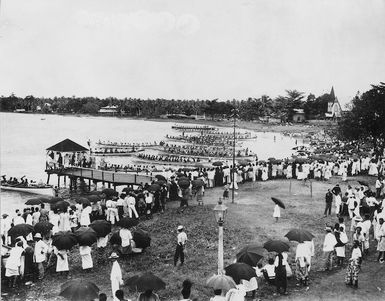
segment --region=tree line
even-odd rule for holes
[[[105,98],[89,97],[67,97],[41,98],[30,95],[23,98],[12,94],[9,96],[0,96],[0,111],[14,111],[17,109],[23,109],[30,112],[36,112],[40,107],[41,112],[48,113],[98,114],[99,108],[110,105],[117,106],[118,111],[127,116],[154,118],[164,114],[205,115],[212,118],[221,118],[230,116],[232,109],[237,108],[239,113],[239,118],[249,121],[257,119],[261,117],[271,117],[280,119],[283,121],[290,121],[295,109],[303,109],[305,113],[306,118],[323,118],[327,109],[327,104],[331,99],[331,94],[324,94],[318,97],[313,94],[309,94],[306,98],[304,93],[296,90],[286,90],[285,95],[274,98],[264,95],[259,98],[249,98],[245,100],[230,100],[223,102],[216,99],[210,100],[149,99],[129,98],[120,99],[112,97]]]

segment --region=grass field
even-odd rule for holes
[[[359,287],[356,291],[344,285],[345,269],[337,269],[331,272],[322,272],[322,246],[325,223],[333,224],[337,221],[335,215],[323,218],[324,196],[328,188],[332,188],[340,179],[334,178],[329,182],[304,183],[299,181],[278,180],[243,184],[236,193],[234,204],[227,200],[228,212],[224,227],[224,256],[225,266],[233,262],[236,253],[244,246],[250,243],[262,244],[270,238],[286,239],[283,237],[291,228],[300,227],[310,230],[315,236],[316,255],[313,259],[309,288],[297,287],[294,279],[289,280],[289,296],[279,297],[273,295],[274,289],[259,281],[260,287],[258,297],[262,299],[313,300],[385,300],[385,266],[376,262],[375,244],[371,240],[371,255],[364,260],[359,278]],[[151,271],[163,279],[167,284],[166,290],[158,292],[162,300],[177,300],[182,298],[180,294],[182,281],[188,277],[193,283],[192,293],[200,300],[208,300],[212,295],[211,289],[205,286],[206,279],[217,271],[217,227],[212,209],[223,192],[220,188],[207,190],[204,198],[205,206],[197,206],[193,203],[182,214],[178,209],[176,204],[171,204],[164,214],[155,215],[152,220],[142,221],[139,227],[150,232],[152,239],[151,247],[143,254],[135,256],[121,263],[125,279],[144,271]],[[19,290],[11,292],[4,300],[62,300],[58,295],[61,283],[67,280],[50,273],[42,283],[38,283],[31,287],[23,287]],[[71,257],[70,266],[72,279],[85,278],[95,282],[102,291],[110,295],[109,264],[96,267],[91,273],[81,272],[77,248]],[[176,227],[180,224],[184,225],[188,236],[187,254],[185,266],[173,267],[176,236]],[[281,210],[281,218],[276,224],[272,216],[274,204],[269,197],[277,196],[285,202],[286,210]],[[135,301],[137,294],[124,285],[123,289],[130,298]],[[296,243],[291,242],[292,248],[288,258],[293,259]],[[358,185],[355,178],[348,182],[353,185]],[[373,184],[375,178],[364,178]],[[343,183],[342,190],[346,187],[347,183]],[[351,222],[346,222],[348,229]]]

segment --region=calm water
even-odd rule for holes
[[[92,141],[104,140],[128,142],[150,142],[163,140],[166,134],[177,135],[181,133],[170,129],[175,122],[162,122],[120,119],[104,117],[83,117],[33,114],[0,113],[0,142],[1,154],[0,161],[1,175],[21,177],[24,175],[29,179],[46,181],[45,167],[46,149],[64,139],[68,138],[86,147],[88,139]],[[243,147],[249,147],[261,160],[270,157],[283,158],[291,155],[291,148],[295,146],[295,139],[275,133],[258,133],[258,139],[251,141],[243,142]],[[17,208],[22,208],[25,201],[33,195],[1,191],[1,212],[13,212]],[[121,158],[105,159],[112,163],[129,163],[128,159]],[[57,183],[53,177],[51,184]],[[223,130],[231,131],[231,128]]]

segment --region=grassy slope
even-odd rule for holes
[[[334,224],[336,220],[335,216],[323,218],[324,200],[325,191],[333,186],[339,179],[334,178],[329,182],[313,182],[313,198],[310,197],[310,185],[294,180],[289,194],[290,181],[283,180],[243,184],[236,196],[236,204],[227,203],[229,210],[224,230],[225,265],[230,264],[241,247],[249,243],[258,243],[262,245],[268,238],[283,238],[289,229],[295,227],[303,227],[309,229],[315,236],[316,252],[310,277],[311,283],[309,289],[296,287],[294,279],[289,281],[289,296],[285,299],[296,300],[377,300],[384,298],[385,284],[385,267],[375,262],[376,255],[374,242],[372,242],[371,256],[364,261],[360,275],[360,287],[357,291],[344,286],[345,269],[337,270],[330,273],[321,272],[322,264],[322,247],[325,223]],[[193,294],[202,298],[198,300],[207,300],[212,291],[204,285],[207,278],[217,271],[217,230],[212,209],[222,191],[219,187],[206,191],[204,208],[193,205],[183,213],[179,213],[174,203],[164,214],[154,216],[152,220],[141,222],[140,227],[152,233],[152,245],[144,254],[135,256],[122,264],[125,279],[142,271],[151,271],[165,280],[167,288],[159,293],[163,300],[176,300],[180,299],[181,282],[188,277],[194,282]],[[19,300],[58,300],[59,286],[66,280],[49,275],[42,284],[38,284],[27,290],[20,290]],[[84,277],[93,281],[106,293],[110,295],[109,265],[99,266],[92,273],[86,274],[81,271],[76,249],[76,256],[71,256],[72,278]],[[184,224],[189,239],[185,266],[176,268],[172,265],[176,236],[176,227],[180,224]],[[273,206],[270,196],[283,198],[287,208],[281,211],[282,217],[277,224],[272,218]],[[275,299],[272,293],[275,289],[260,282],[261,289],[260,296],[264,299]],[[123,289],[132,299],[136,296],[135,292],[129,292],[127,287]],[[296,243],[292,242],[291,258],[293,257]],[[356,179],[351,179],[349,183],[356,186]],[[375,178],[365,178],[373,183]],[[341,188],[346,188],[346,182]],[[347,222],[347,229],[351,225]],[[11,297],[9,300],[18,300]]]

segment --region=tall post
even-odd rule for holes
[[[218,223],[218,263],[218,275],[222,275],[224,268],[223,249],[223,220],[220,220]]]
[[[235,187],[235,179],[234,175],[235,171],[235,151],[236,133],[236,126],[237,110],[235,107],[235,100],[234,103],[234,109],[232,109],[233,125],[233,155],[231,177],[232,175],[232,203],[234,203]]]

